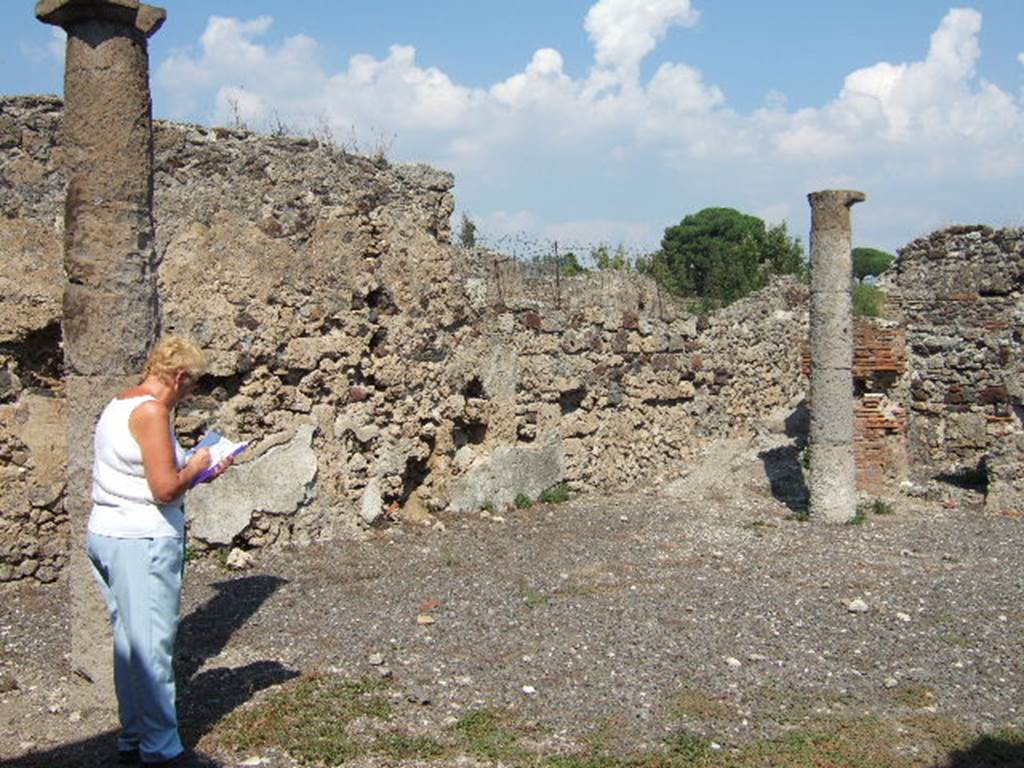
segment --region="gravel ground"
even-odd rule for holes
[[[1024,728],[1024,556],[1021,519],[986,515],[973,494],[947,486],[943,500],[897,499],[893,515],[870,515],[862,526],[833,526],[797,522],[790,517],[796,482],[788,446],[765,440],[721,445],[691,474],[652,491],[588,498],[483,516],[443,517],[432,526],[400,526],[373,532],[366,543],[336,542],[261,554],[249,570],[235,574],[210,561],[190,564],[179,644],[180,708],[186,742],[196,746],[195,765],[293,766],[283,754],[227,754],[210,735],[218,720],[267,688],[315,670],[359,678],[388,674],[402,726],[422,735],[440,733],[465,714],[481,707],[500,709],[538,727],[534,748],[546,754],[571,752],[612,729],[618,750],[626,754],[655,749],[680,723],[725,749],[785,733],[804,718],[833,716],[892,719],[921,713],[941,717],[979,735]],[[0,759],[4,766],[104,765],[113,748],[114,718],[108,708],[75,706],[77,684],[68,671],[65,586],[4,588],[0,616]],[[897,749],[927,765],[948,764],[909,736]]]

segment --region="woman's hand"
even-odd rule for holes
[[[211,474],[202,480],[203,483],[207,483],[222,475],[234,462],[234,457],[227,457],[217,464]],[[207,456],[207,461],[206,466],[209,466],[209,456]],[[208,453],[208,449],[200,449],[200,450]]]
[[[204,447],[194,452],[187,462],[184,469],[189,472],[190,476],[194,477],[210,466],[211,462],[211,455],[208,448]]]

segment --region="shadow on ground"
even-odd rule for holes
[[[176,661],[179,718],[184,743],[189,749],[222,718],[246,701],[256,692],[295,677],[298,673],[274,661],[260,661],[236,668],[214,668],[196,674],[206,661],[217,656],[232,636],[286,580],[277,577],[260,575],[220,582],[213,586],[219,591],[212,599],[199,606],[180,623],[177,644],[179,655]],[[87,739],[0,763],[7,768],[54,768],[59,765],[80,768],[104,768],[114,763],[117,731],[111,730]],[[197,756],[189,765],[213,768],[221,763]]]
[[[1024,768],[1024,742],[1017,740],[1013,742],[989,736],[985,736],[977,740],[972,746],[965,750],[952,753],[950,757],[950,761],[945,768]]]
[[[802,453],[806,446],[809,424],[809,413],[805,399],[797,407],[785,420],[784,424],[786,436],[794,440],[793,444],[776,447],[759,453],[758,458],[762,461],[770,486],[773,497],[785,505],[793,512],[799,514],[806,513],[809,501],[809,492],[801,461]]]

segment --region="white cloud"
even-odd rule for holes
[[[212,100],[214,111],[203,118],[225,123],[234,117],[232,104],[246,104],[246,116],[251,121],[269,118],[269,111],[290,112],[306,97],[314,97],[325,78],[319,62],[319,47],[315,40],[305,35],[290,36],[277,49],[258,44],[255,39],[271,30],[272,19],[264,16],[248,21],[212,16],[200,39],[197,55],[187,50],[175,52],[158,66],[154,80],[160,94],[168,99],[172,116],[179,117],[191,114],[207,99]]]
[[[636,68],[642,59],[650,53],[672,25],[692,26],[697,23],[700,14],[692,8],[691,0],[645,0],[639,3],[634,0],[599,0],[587,13],[584,23],[585,28],[595,48],[595,60],[599,67],[630,70]]]
[[[251,126],[262,127],[276,113],[286,125],[307,130],[324,122],[337,137],[355,134],[364,147],[380,136],[397,136],[392,152],[397,159],[426,161],[455,171],[461,204],[474,210],[482,231],[497,237],[528,229],[551,238],[623,241],[640,237],[656,243],[665,224],[705,205],[726,204],[760,212],[771,220],[806,214],[805,192],[841,183],[874,192],[899,184],[927,195],[943,183],[959,186],[1017,178],[1024,170],[1024,113],[1020,99],[977,77],[981,15],[970,9],[953,9],[939,22],[923,60],[899,63],[879,62],[849,72],[832,100],[819,107],[789,111],[784,93],[767,93],[764,108],[743,115],[730,108],[725,93],[705,73],[684,62],[663,62],[645,82],[638,66],[673,26],[694,26],[699,17],[690,0],[598,0],[583,21],[593,45],[594,64],[582,78],[569,76],[562,53],[552,48],[537,49],[521,70],[485,88],[465,86],[438,68],[420,64],[414,47],[394,45],[383,59],[356,53],[341,69],[326,66],[318,42],[301,34],[270,45],[271,19],[244,20],[212,17],[194,50],[179,51],[158,66],[157,94],[178,118],[209,110],[199,118],[230,123],[236,113]]]

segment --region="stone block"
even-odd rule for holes
[[[250,524],[254,511],[283,515],[294,513],[305,500],[318,470],[317,457],[312,447],[313,425],[301,424],[291,440],[268,451],[252,461],[239,464],[211,483],[198,486],[188,494],[186,508],[190,522],[190,535],[211,544],[228,544]]]
[[[532,499],[537,499],[543,491],[561,481],[564,473],[564,452],[561,440],[553,435],[548,435],[547,439],[538,441],[540,445],[500,445],[488,454],[479,455],[464,476],[457,481],[450,496],[448,508],[453,511],[476,511],[489,503],[499,507],[513,503],[517,495],[522,493]]]

